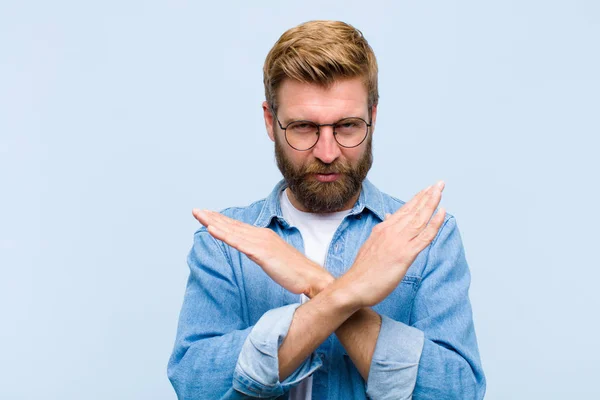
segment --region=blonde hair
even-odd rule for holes
[[[267,103],[275,110],[277,109],[277,90],[285,78],[293,79],[305,83],[314,83],[327,87],[339,79],[362,77],[368,93],[368,105],[369,109],[378,103],[378,69],[374,52],[360,31],[352,26],[340,21],[308,21],[286,31],[279,39],[267,55],[263,69],[263,79]]]

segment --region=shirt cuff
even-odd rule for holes
[[[411,399],[416,382],[418,367],[424,343],[424,333],[418,329],[414,328],[385,316],[381,314],[382,322],[371,364],[367,384],[367,395],[373,400],[386,399]]]
[[[252,397],[278,397],[320,368],[322,364],[321,360],[314,352],[289,376],[283,382],[279,382],[279,371],[278,350],[287,334],[293,318],[294,312],[301,304],[292,304],[270,310],[263,315],[255,325],[243,344],[233,376],[233,389]]]

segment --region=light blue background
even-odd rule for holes
[[[483,363],[488,379],[488,399],[528,399],[599,398],[597,378],[599,357],[598,162],[600,123],[600,7],[598,1],[340,1],[264,2],[114,1],[4,1],[0,3],[0,348],[0,399],[176,399],[165,374],[187,277],[186,256],[198,224],[191,216],[192,207],[216,209],[249,203],[265,196],[280,177],[262,119],[262,64],[269,49],[284,30],[310,19],[342,19],[362,30],[377,54],[380,67],[380,105],[374,143],[375,162],[369,178],[384,191],[406,200],[420,189],[442,178],[447,184],[442,203],[458,220],[472,273],[471,297]]]

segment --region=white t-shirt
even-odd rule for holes
[[[303,212],[295,208],[289,200],[286,189],[280,195],[280,203],[284,219],[292,226],[296,227],[300,231],[304,244],[305,253],[306,257],[322,266],[324,265],[326,254],[334,234],[344,217],[349,214],[351,210],[322,214]],[[300,384],[290,390],[290,400],[310,400],[312,397],[312,375],[302,381]],[[309,300],[303,293],[300,297],[301,304]]]

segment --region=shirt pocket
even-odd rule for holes
[[[420,276],[412,275],[406,275],[397,287],[380,303],[372,308],[377,312],[395,320],[409,325],[415,295],[421,280]]]

